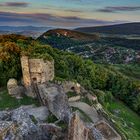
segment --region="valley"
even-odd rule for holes
[[[49,31],[40,36],[37,40],[41,42],[43,44],[49,44],[55,48],[57,48],[66,51],[75,53],[83,57],[88,59],[92,59],[95,63],[117,64],[139,63],[140,54],[140,40],[138,39],[132,39],[117,37],[103,37],[97,34],[88,34],[77,32],[76,31],[59,29],[60,30],[55,29],[57,30],[51,30],[51,32]]]
[[[8,110],[8,113],[12,111],[20,114],[22,112],[33,124],[37,129],[40,124],[36,118],[36,113],[31,117],[25,110],[30,108],[34,110],[43,105],[45,105],[49,111],[48,115],[43,122],[50,127],[50,123],[56,124],[56,127],[51,126],[53,129],[57,127],[57,130],[61,131],[61,135],[64,139],[63,131],[66,136],[68,128],[67,118],[71,112],[79,111],[82,121],[93,123],[98,128],[99,123],[113,128],[110,132],[119,139],[121,135],[123,140],[140,140],[140,116],[140,71],[140,40],[132,35],[106,35],[94,33],[95,34],[84,33],[77,31],[65,29],[53,29],[55,30],[50,30],[44,33],[36,39],[19,35],[12,34],[10,35],[0,35],[0,88],[2,89],[0,92],[0,110]],[[7,85],[9,80],[16,82],[16,87],[13,91],[8,89],[14,87]],[[78,125],[81,125],[81,119],[79,119],[76,112],[70,120],[72,126],[72,119],[77,119]],[[32,98],[36,92],[37,99]],[[22,129],[20,122],[22,120],[18,120],[19,125]],[[12,97],[9,93],[10,90],[13,95]],[[10,120],[14,120],[9,114]],[[104,136],[104,128],[101,131]],[[107,133],[104,137],[110,137]],[[48,133],[54,134],[47,129]],[[80,133],[79,129],[74,131]],[[62,130],[58,129],[58,125]],[[34,104],[35,107],[30,107]],[[57,132],[57,137],[60,136]],[[57,103],[57,110],[55,108]],[[44,132],[43,128],[40,129]],[[97,134],[101,136],[99,132]]]

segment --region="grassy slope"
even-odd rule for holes
[[[16,98],[12,97],[9,95],[8,94],[7,90],[3,90],[5,91],[1,91],[0,94],[0,110],[2,110],[7,108],[8,109],[12,109],[18,107],[22,105],[31,105],[32,104],[39,105],[38,101],[34,99],[28,97],[26,96],[22,98],[24,99],[17,100]]]
[[[118,126],[127,136],[128,140],[140,140],[140,116],[139,116],[125,105],[121,102],[119,101],[116,101],[112,102],[106,104],[108,112],[109,110],[110,116],[111,118],[115,120]],[[140,66],[136,64],[117,64],[115,65],[107,65],[108,68],[114,69],[122,73],[130,78],[134,79],[139,81],[140,79]],[[113,110],[120,110],[120,112],[116,116],[113,112]]]
[[[114,120],[115,120],[116,123],[119,128],[124,132],[127,137],[128,140],[140,140],[140,117],[134,112],[127,107],[122,103],[118,101],[114,101],[114,102],[108,104],[107,102],[107,110],[109,111],[110,117]],[[118,110],[119,112],[118,114],[114,113],[114,110]]]

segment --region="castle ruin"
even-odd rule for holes
[[[33,96],[31,92],[32,92],[31,87],[33,83],[39,83],[37,84],[41,83],[40,84],[50,81],[52,81],[54,78],[54,61],[52,60],[35,59],[31,59],[27,56],[21,56],[21,63],[23,78],[24,85],[28,92],[28,96]]]

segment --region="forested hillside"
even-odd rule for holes
[[[56,79],[60,79],[62,80],[66,79],[71,80],[75,80],[85,87],[86,88],[90,90],[93,90],[98,89],[104,91],[109,91],[115,98],[120,100],[122,101],[139,114],[140,114],[140,81],[137,79],[131,78],[126,75],[127,74],[122,74],[119,70],[102,65],[98,64],[94,64],[91,60],[84,60],[83,58],[72,53],[61,51],[48,45],[42,45],[35,41],[29,38],[26,38],[22,36],[9,35],[7,36],[1,36],[0,39],[1,43],[0,44],[0,71],[1,75],[0,80],[0,86],[6,86],[6,83],[9,78],[13,78],[20,79],[21,77],[20,55],[24,55],[25,54],[30,56],[31,57],[37,57],[47,59],[54,59],[55,65],[55,71]]]
[[[42,44],[48,44],[55,48],[62,49],[60,50],[65,50],[69,52],[73,52],[85,58],[91,59],[92,60],[96,63],[118,64],[133,63],[134,63],[138,62],[140,47],[140,40],[136,39],[132,39],[117,37],[103,37],[97,34],[90,34],[78,32],[70,30],[62,29],[55,29],[46,32],[40,36],[37,40],[38,41]]]

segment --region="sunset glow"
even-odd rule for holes
[[[14,26],[14,25],[18,26],[23,25],[45,26],[67,27],[84,26],[89,26],[102,25],[119,23],[132,22],[136,22],[140,21],[140,0],[134,0],[136,1],[128,0],[116,0],[118,1],[112,0],[39,0],[41,1],[35,0],[23,0],[25,1],[17,0],[0,0],[0,25],[10,25]]]

